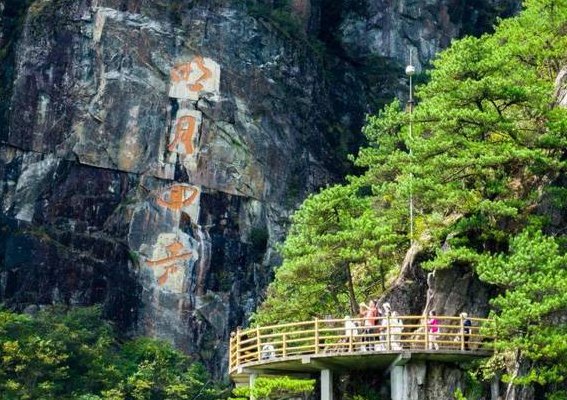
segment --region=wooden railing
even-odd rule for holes
[[[263,362],[268,363],[296,356],[309,355],[347,355],[366,352],[393,352],[429,350],[457,351],[492,351],[493,337],[484,332],[491,320],[480,318],[467,318],[472,322],[472,326],[464,327],[464,318],[442,316],[436,317],[438,323],[436,332],[433,326],[428,325],[428,320],[422,316],[377,317],[374,326],[364,326],[365,322],[364,318],[343,319],[317,319],[310,321],[259,327],[233,332],[230,339],[229,369],[232,373],[239,367],[251,363]]]

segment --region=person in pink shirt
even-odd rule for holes
[[[427,321],[429,349],[439,350],[439,345],[437,341],[439,334],[439,322],[437,318],[436,319],[436,314],[435,310],[430,310],[429,315],[430,319]]]

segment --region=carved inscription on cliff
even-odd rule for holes
[[[156,202],[160,207],[173,212],[177,212],[181,211],[190,216],[193,223],[198,224],[200,189],[197,187],[185,184],[176,184],[178,185],[173,185],[161,191],[156,194]]]
[[[194,155],[197,145],[199,128],[201,123],[201,112],[193,110],[182,109],[178,112],[176,121],[174,125],[173,130],[168,147],[169,151],[185,155]]]
[[[178,64],[172,69],[170,74],[171,80],[171,85],[169,93],[169,97],[179,99],[187,99],[195,101],[199,99],[199,95],[204,92],[213,93],[218,93],[220,89],[220,66],[214,61],[208,58],[204,58],[201,56],[196,56],[190,61]]]
[[[157,284],[162,289],[177,293],[182,293],[187,269],[195,254],[189,247],[190,245],[188,241],[184,239],[185,234],[179,235],[172,233],[164,233],[159,235],[150,259],[146,260],[147,267],[152,270]]]

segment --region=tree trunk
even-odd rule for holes
[[[516,388],[514,383],[514,379],[518,376],[521,366],[521,353],[519,349],[517,349],[515,355],[514,366],[514,370],[512,374],[512,378],[510,383],[508,385],[507,390],[505,396],[505,400],[515,400],[516,398]]]

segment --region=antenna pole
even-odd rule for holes
[[[407,76],[409,77],[409,98],[408,102],[409,110],[409,138],[411,143],[413,136],[412,127],[413,129],[413,107],[414,103],[413,96],[413,83],[412,78],[415,72],[415,68],[412,64],[412,49],[410,49],[409,54],[409,63],[407,66],[405,71]],[[413,172],[410,172],[410,187],[409,206],[410,228],[410,245],[414,246],[413,245],[414,241],[414,210],[413,187]],[[410,166],[412,161],[412,151],[410,146],[409,150],[410,160]]]

